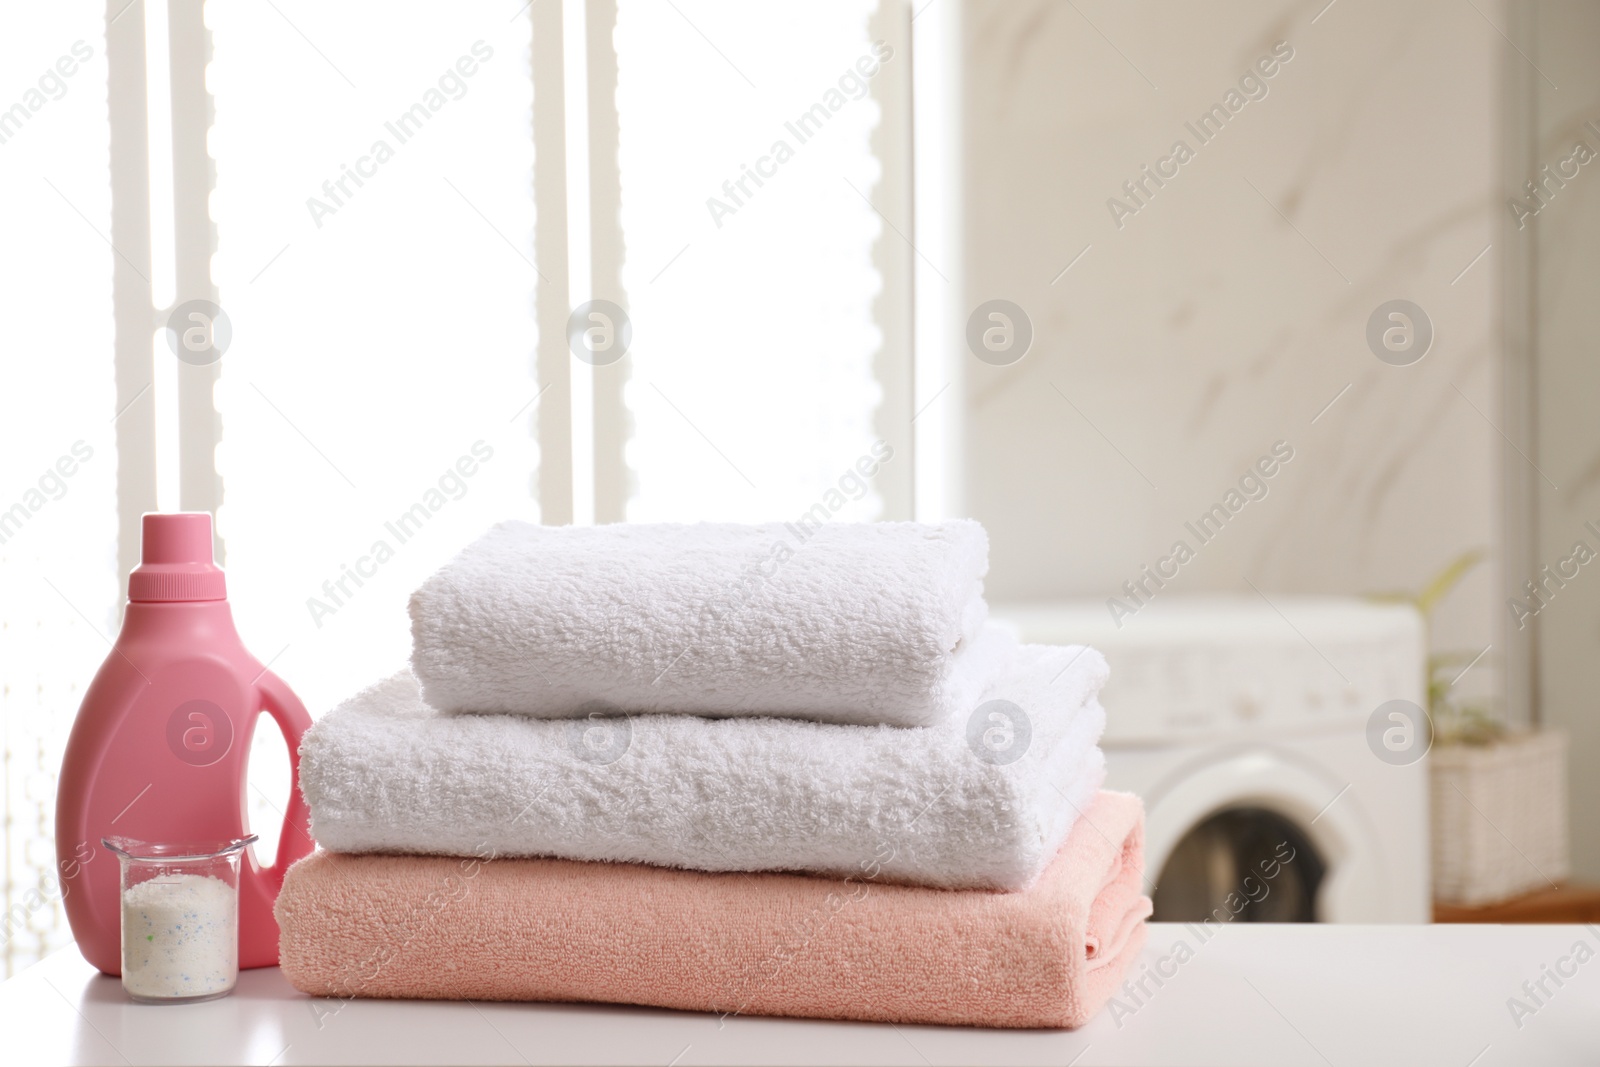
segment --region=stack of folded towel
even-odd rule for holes
[[[721,1012],[1003,1026],[1078,1026],[1102,1007],[1143,942],[1142,810],[1136,798],[1101,791],[1104,659],[1090,648],[1025,646],[985,620],[986,537],[979,524],[616,526],[566,529],[505,522],[474,543],[413,595],[413,669],[380,682],[320,719],[301,746],[301,780],[321,850],[290,870],[277,904],[283,973],[303,992],[335,996],[608,1001]]]

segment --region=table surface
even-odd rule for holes
[[[1174,924],[1151,924],[1149,943],[1130,977],[1156,971],[1160,986],[1150,977],[1079,1031],[1016,1031],[735,1017],[608,1005],[333,1000],[309,998],[293,990],[275,968],[245,971],[233,996],[199,1005],[143,1006],[129,1003],[118,980],[99,975],[70,947],[0,985],[0,1025],[9,1064],[271,1063],[638,1064],[679,1067],[703,1064],[1045,1064],[1096,1067],[1103,1065],[1448,1065],[1454,1067],[1600,1065],[1600,926],[1355,926],[1238,924],[1206,932]]]

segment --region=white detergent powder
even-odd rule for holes
[[[204,875],[174,874],[143,881],[124,890],[122,897],[123,983],[130,995],[155,999],[189,998],[225,992],[234,986],[237,976],[237,890],[221,879]]]

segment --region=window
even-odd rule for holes
[[[215,459],[223,493],[218,515],[235,615],[248,646],[294,686],[314,714],[403,664],[410,644],[405,599],[421,580],[494,521],[513,516],[537,521],[535,415],[534,226],[530,22],[487,5],[425,5],[400,18],[375,18],[366,6],[208,4],[215,52],[208,76],[216,113],[209,139],[216,162],[214,277],[234,335],[214,391],[221,432]]]
[[[333,6],[295,0],[196,7],[143,0],[118,10],[81,2],[10,9],[0,19],[0,186],[10,198],[0,270],[12,313],[0,405],[0,693],[4,700],[6,973],[69,940],[54,895],[53,792],[66,730],[115,630],[143,510],[214,510],[236,620],[247,645],[295,688],[314,715],[406,661],[409,591],[470,539],[503,517],[562,522],[792,518],[827,498],[837,519],[911,517],[912,279],[910,6],[873,0],[777,5],[642,0]],[[627,309],[628,354],[616,363],[575,358],[567,331],[574,306],[600,298]],[[250,822],[271,846],[288,780],[285,752],[268,726],[251,761]],[[216,360],[178,360],[164,326],[177,308],[199,299],[220,307],[228,340]],[[841,481],[881,438],[896,452],[870,486]]]
[[[635,429],[626,454],[632,478],[626,517],[636,520],[789,520],[812,506],[875,441],[874,415],[883,397],[872,366],[883,336],[872,306],[884,287],[872,254],[876,242],[898,240],[869,201],[882,172],[872,145],[882,108],[871,92],[875,78],[891,78],[910,61],[885,41],[875,51],[869,30],[874,0],[785,7],[634,0],[620,5],[616,33],[622,233],[627,248],[621,277],[634,327],[633,369],[625,401]],[[883,514],[876,492],[849,503],[840,517],[866,520]]]

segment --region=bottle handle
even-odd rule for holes
[[[295,836],[303,837],[305,843],[310,844],[309,811],[301,792],[299,778],[299,749],[302,736],[311,725],[311,720],[302,703],[283,681],[269,671],[264,671],[257,684],[261,705],[274,719],[284,738],[290,761],[291,787],[274,863],[269,867],[262,867],[261,872],[275,888],[280,888],[290,860],[308,851]]]

